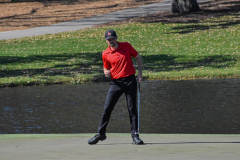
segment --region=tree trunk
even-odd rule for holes
[[[172,13],[186,13],[190,12],[199,11],[200,9],[198,4],[196,0],[172,0],[172,4],[171,9]]]

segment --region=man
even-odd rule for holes
[[[122,94],[125,93],[126,97],[130,120],[131,126],[131,133],[133,140],[133,144],[143,144],[143,141],[139,138],[138,129],[138,115],[136,106],[136,102],[137,84],[135,76],[135,69],[133,65],[132,58],[133,56],[136,60],[138,65],[138,80],[140,84],[142,77],[142,61],[141,57],[137,51],[127,42],[117,42],[118,36],[114,30],[108,30],[105,34],[105,39],[109,46],[102,54],[104,73],[106,77],[111,77],[111,81],[110,86],[105,103],[104,111],[102,115],[100,123],[98,129],[98,133],[92,138],[88,142],[89,145],[96,144],[100,140],[102,141],[106,139],[106,133],[105,135],[106,130],[110,117],[112,111],[115,105]]]

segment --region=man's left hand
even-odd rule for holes
[[[139,84],[142,80],[142,76],[138,75],[138,79],[137,77]]]

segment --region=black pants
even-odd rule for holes
[[[105,103],[105,105],[101,120],[99,125],[98,132],[99,133],[102,135],[106,133],[106,130],[110,117],[115,105],[122,94],[125,93],[126,98],[127,102],[127,105],[129,113],[131,128],[132,137],[134,137],[135,133],[138,132],[138,115],[136,105],[137,87],[137,83],[135,77],[135,75],[134,75],[124,78],[112,80],[110,84],[111,84],[109,89]]]

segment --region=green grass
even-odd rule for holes
[[[28,139],[43,138],[52,138],[67,137],[78,137],[93,136],[90,134],[1,134],[0,136],[0,140],[13,139]]]
[[[45,138],[54,138],[71,137],[91,137],[95,135],[95,133],[91,133],[87,134],[1,134],[0,136],[0,140],[19,139],[28,139]],[[193,136],[202,137],[206,136],[211,137],[211,136],[218,137],[216,136],[225,137],[233,137],[240,136],[239,134],[141,134],[142,137],[180,137],[178,136],[185,137],[189,137]],[[124,137],[129,137],[130,135],[130,133],[107,133],[107,137],[117,137],[115,136]]]
[[[240,44],[239,40],[240,32],[240,20],[239,13],[236,12],[222,17],[206,20],[196,23],[132,23],[99,28],[92,28],[71,32],[10,40],[0,41],[0,86],[6,86],[60,83],[83,83],[89,81],[105,81],[106,79],[103,74],[101,52],[107,48],[107,44],[103,36],[106,30],[111,29],[115,29],[119,37],[119,41],[127,41],[131,43],[138,52],[142,55],[143,61],[143,77],[146,79],[172,79],[177,80],[184,79],[207,78],[233,78],[240,77]]]

